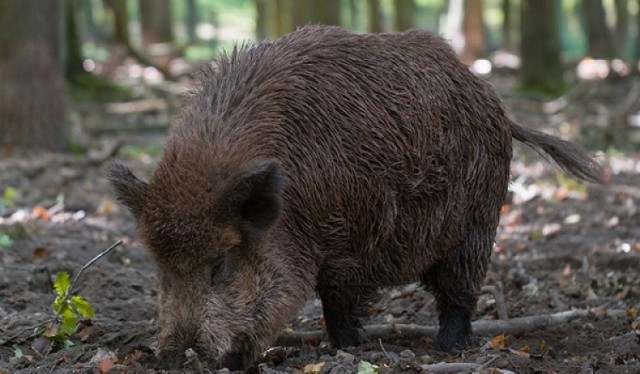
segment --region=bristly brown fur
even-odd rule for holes
[[[440,330],[434,345],[443,351],[467,345],[471,332],[470,323],[479,289],[485,276],[502,204],[507,191],[513,137],[546,151],[574,176],[597,181],[599,168],[584,152],[557,139],[520,127],[511,122],[496,92],[461,63],[444,40],[426,31],[410,31],[400,34],[355,35],[339,27],[305,27],[278,40],[237,49],[202,69],[177,121],[169,133],[163,157],[147,186],[116,165],[110,176],[121,200],[135,212],[141,237],[158,263],[160,329],[159,356],[170,363],[180,364],[185,349],[192,348],[214,363],[235,362],[240,354],[248,364],[269,344],[314,289],[322,300],[330,340],[335,346],[358,345],[358,317],[377,288],[421,280],[435,294],[440,315]]]

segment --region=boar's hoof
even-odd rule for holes
[[[464,349],[471,345],[472,342],[470,330],[458,325],[452,324],[441,327],[435,339],[434,345],[434,349],[444,352],[448,352],[457,349]]]

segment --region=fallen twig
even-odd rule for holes
[[[24,328],[23,328],[18,332],[2,341],[0,341],[0,345],[5,346],[9,343],[23,334],[28,331],[32,331],[32,334],[35,329],[45,325],[56,320],[53,318],[49,318],[44,321]]]
[[[498,316],[500,320],[508,320],[508,312],[504,297],[503,288],[502,282],[497,282],[494,286],[491,285],[482,287],[482,292],[491,293],[494,297],[496,305],[496,309]]]
[[[577,309],[545,315],[539,315],[522,317],[505,320],[480,320],[472,323],[472,328],[475,334],[492,336],[500,334],[514,334],[537,330],[566,323],[578,318],[593,316],[616,318],[624,317],[628,314],[626,310],[610,309],[599,308]],[[434,337],[438,330],[436,326],[426,326],[414,324],[378,324],[364,326],[364,337],[372,339],[382,338],[395,335],[401,335],[407,337]],[[292,332],[283,332],[277,339],[277,345],[300,345],[308,342],[321,341],[325,331],[314,330],[316,331]]]
[[[89,267],[94,263],[107,254],[112,250],[122,244],[122,240],[119,240],[113,244],[85,264],[79,271],[75,276],[69,288],[69,295],[72,295],[74,290],[75,285],[81,274]]]
[[[451,362],[453,363],[439,362],[441,363],[421,365],[420,368],[424,371],[432,372],[437,373],[447,373],[467,371],[479,369],[482,365],[475,363],[465,363]]]

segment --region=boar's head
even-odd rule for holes
[[[283,179],[281,167],[277,161],[269,160],[249,163],[242,167],[222,167],[218,170],[208,171],[212,164],[196,162],[189,166],[164,158],[148,184],[134,176],[128,168],[114,161],[109,167],[108,174],[119,201],[129,208],[136,219],[140,237],[155,259],[159,286],[158,306],[160,329],[158,340],[158,355],[162,362],[174,366],[183,364],[185,350],[191,348],[211,367],[222,365],[239,366],[256,358],[283,325],[291,311],[292,296],[285,262],[280,257],[272,229],[279,217]]]

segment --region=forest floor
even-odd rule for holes
[[[307,339],[308,345],[270,348],[255,368],[264,373],[386,373],[438,372],[442,370],[493,373],[640,373],[640,230],[640,155],[631,151],[611,152],[602,158],[609,176],[607,185],[584,185],[569,179],[536,156],[518,146],[512,166],[511,198],[503,211],[486,285],[501,288],[503,292],[483,292],[479,299],[475,316],[479,341],[476,348],[443,354],[432,349],[432,329],[412,330],[415,324],[425,327],[437,327],[437,316],[433,297],[417,284],[380,291],[380,299],[370,306],[364,325],[369,327],[366,343],[359,347],[340,350],[331,349],[324,340]],[[154,357],[154,337],[158,330],[156,316],[156,287],[153,262],[137,238],[134,220],[127,210],[117,204],[101,169],[100,158],[36,153],[0,158],[0,193],[12,187],[0,204],[0,372],[160,372]],[[52,282],[59,270],[75,275],[84,264],[117,240],[125,242],[86,270],[74,289],[92,304],[96,317],[79,322],[70,347],[58,349],[35,328],[53,318],[52,303],[56,297]],[[158,157],[163,138],[155,133],[118,135],[124,143],[117,155],[138,175],[148,178]],[[562,127],[568,123],[571,130],[590,121],[588,106],[574,103],[571,116],[563,109],[562,119],[541,113],[541,105],[521,105],[520,99],[509,98],[508,102],[517,117],[529,126],[550,125],[552,131],[568,137]],[[289,327],[295,332],[322,330],[323,322],[319,301],[311,300]],[[113,143],[113,134],[91,137],[92,148],[109,149]],[[374,328],[392,330],[375,333]]]

